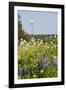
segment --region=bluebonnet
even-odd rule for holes
[[[52,68],[53,64],[51,62],[50,64],[50,68]]]
[[[28,69],[25,69],[23,70],[22,71],[23,74],[28,74]]]
[[[53,65],[54,66],[55,66],[57,70],[57,66],[59,65],[56,64],[58,63],[53,60],[51,60],[50,65],[51,69]]]
[[[51,69],[54,64],[54,61],[52,59],[50,63],[50,67]]]
[[[18,71],[18,75],[22,75],[22,70],[21,67]]]
[[[29,70],[28,72],[28,69],[25,69],[25,74],[28,74]]]
[[[40,60],[39,64],[39,68],[42,69],[44,69],[46,64],[47,64],[47,61],[45,60]]]
[[[27,74],[28,73],[28,69],[21,69],[21,67],[18,71],[18,75]]]
[[[58,66],[58,65],[55,61],[54,64],[55,68],[56,66],[56,71]]]

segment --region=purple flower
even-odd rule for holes
[[[42,64],[46,64],[48,62],[45,60],[40,60],[40,62],[38,63]]]
[[[24,73],[25,71],[25,74],[28,74],[28,69],[25,69]]]
[[[44,69],[44,65],[42,64],[40,64],[39,67],[40,69]]]
[[[18,71],[18,75],[22,75],[22,70],[21,67]]]
[[[27,74],[28,73],[28,69],[26,69],[22,70],[21,67],[18,71],[18,75]]]
[[[56,67],[56,71],[57,69],[58,65],[55,61],[54,66]]]
[[[51,59],[50,65],[51,69],[54,64],[54,61],[52,60]]]
[[[45,60],[40,60],[39,64],[39,68],[42,69],[44,69],[46,64],[47,64],[47,61]]]
[[[59,65],[56,64],[58,63],[53,60],[51,60],[50,65],[51,69],[53,65],[54,66],[55,66],[57,70],[57,66]]]
[[[50,67],[51,69],[53,65],[51,64],[53,63],[50,63]]]
[[[23,75],[24,74],[27,74],[28,73],[28,69],[26,69],[22,70]]]

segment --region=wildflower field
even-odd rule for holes
[[[48,36],[50,37],[47,36],[47,41],[44,42],[44,39],[38,39],[40,38],[36,39],[36,38],[32,36],[30,40],[31,41],[27,41],[22,38],[20,40],[18,47],[18,79],[22,79],[37,78],[50,78],[57,77],[58,67],[58,65],[57,60],[58,62],[57,56],[58,58],[57,53],[58,55],[57,51],[58,47],[57,46],[57,36],[53,35]],[[48,41],[49,39],[49,43]]]

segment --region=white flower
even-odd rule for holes
[[[24,40],[24,44],[27,44],[27,42],[28,41]]]
[[[22,37],[20,40],[23,41]]]
[[[52,40],[50,43],[53,44]]]
[[[47,44],[47,42],[44,43]]]
[[[38,41],[40,40],[39,38]]]
[[[41,74],[42,73],[45,71],[41,70]]]
[[[43,40],[41,38],[40,43],[41,44],[43,44]]]
[[[24,45],[24,43],[23,39],[21,39],[20,43],[20,47],[22,45]]]
[[[56,38],[56,35],[54,35],[54,38]]]

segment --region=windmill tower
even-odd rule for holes
[[[33,36],[34,32],[33,31],[34,23],[33,19],[30,20],[31,29],[31,33]]]

